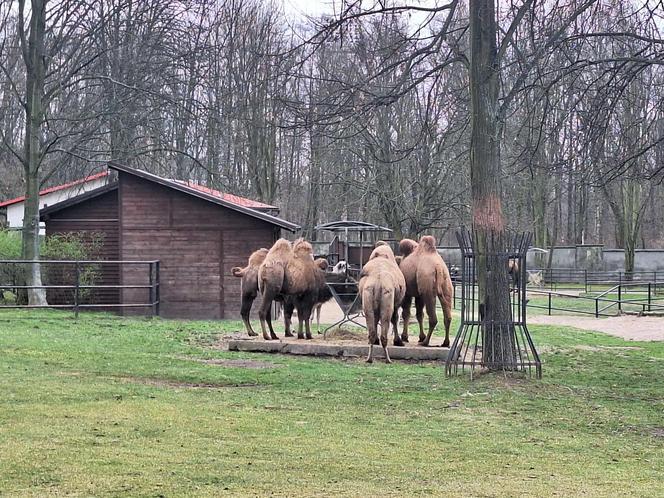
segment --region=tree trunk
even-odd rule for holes
[[[507,369],[517,361],[511,322],[507,268],[507,260],[497,253],[504,251],[505,235],[505,222],[502,210],[502,175],[500,161],[500,129],[498,117],[499,68],[497,57],[496,38],[497,29],[494,0],[470,0],[470,21],[471,53],[470,62],[471,124],[471,143],[470,154],[473,218],[480,309],[483,333],[483,362],[490,368],[503,367]]]
[[[24,203],[24,219],[22,233],[22,257],[27,260],[38,260],[40,255],[39,244],[39,171],[42,155],[40,140],[42,123],[44,119],[43,97],[46,68],[46,59],[44,39],[45,33],[46,0],[32,0],[29,38],[23,51],[26,68],[26,129],[24,147],[24,169],[26,185],[26,199]],[[40,264],[30,264],[26,276],[26,284],[32,286],[42,286]],[[46,305],[46,296],[44,289],[28,289],[28,300],[30,305]],[[24,13],[24,1],[19,6],[21,17]]]

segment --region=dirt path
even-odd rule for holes
[[[615,317],[603,318],[568,316],[558,316],[536,315],[528,317],[528,323],[533,324],[540,324],[569,326],[585,330],[590,330],[602,332],[628,340],[643,341],[664,341],[664,317],[643,317],[628,315]]]
[[[528,323],[535,324],[558,325],[569,326],[581,329],[602,332],[629,340],[642,341],[664,341],[664,317],[643,317],[628,315],[605,318],[599,318],[579,316],[565,316],[529,315]],[[331,324],[342,318],[343,314],[335,302],[331,301],[323,305],[321,315],[321,331],[327,326],[322,324]],[[454,317],[450,334],[455,335],[458,325],[458,317]],[[413,318],[411,325],[411,334],[417,335],[417,323]],[[433,337],[441,336],[443,331],[437,330]],[[363,317],[355,319],[361,323],[365,323]],[[439,319],[442,323],[442,316],[439,310]],[[314,333],[316,329],[315,322],[313,328]]]

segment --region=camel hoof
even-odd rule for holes
[[[276,334],[272,334],[271,337],[272,340],[277,340],[279,339],[277,335],[276,337]]]
[[[401,338],[402,342],[406,343],[410,341],[409,340],[407,336],[404,337],[402,334]]]
[[[392,360],[390,359],[386,359],[386,364],[392,364]]]
[[[307,334],[306,337],[307,340],[312,340],[313,338],[311,334]]]
[[[427,341],[420,341],[419,340],[418,345],[423,347],[427,347],[429,346],[429,342]]]
[[[393,342],[394,346],[398,346],[403,347],[404,345],[403,341],[399,340],[394,340]]]
[[[302,334],[298,334],[297,337],[298,340],[301,340],[305,338],[306,337]]]
[[[285,337],[295,337],[293,336],[295,335],[290,332],[286,332],[285,335]]]
[[[263,337],[265,341],[269,341],[272,340],[271,337],[267,336],[263,336]]]
[[[370,363],[369,364],[373,363],[373,359],[369,358],[367,358],[366,361],[366,363]]]
[[[448,347],[450,346],[450,342],[449,340],[445,340],[442,345],[441,347]]]

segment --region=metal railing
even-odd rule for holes
[[[532,289],[527,290],[529,294],[538,294],[547,296],[547,305],[541,305],[529,302],[528,306],[532,308],[546,309],[549,315],[554,311],[591,315],[597,318],[601,317],[616,316],[606,311],[616,306],[619,313],[623,312],[625,305],[641,308],[641,312],[664,312],[664,303],[657,297],[660,293],[664,284],[658,284],[651,282],[646,283],[639,283],[619,284],[595,296],[579,295]],[[589,309],[582,309],[556,306],[554,299],[559,298],[576,300],[594,305]],[[643,294],[638,297],[628,297],[627,290],[631,290],[632,294]],[[617,293],[617,298],[610,297]]]
[[[593,286],[602,287],[618,285],[624,283],[639,282],[664,283],[664,271],[636,271],[632,272],[616,271],[599,271],[569,268],[540,268],[538,269],[529,269],[528,274],[537,274],[541,277],[542,287],[546,287],[552,290],[563,289],[573,289],[582,285],[586,292],[591,292]]]
[[[136,308],[148,308],[153,316],[158,316],[160,304],[160,260],[140,261],[130,260],[122,261],[92,260],[0,260],[0,300],[3,296],[3,291],[9,290],[16,298],[14,304],[0,302],[0,309],[72,309],[77,318],[81,309],[100,309],[104,310]],[[19,294],[32,289],[43,289],[52,302],[48,304],[23,304],[18,302]],[[26,285],[21,270],[28,271],[30,266],[36,264],[41,265],[43,285]],[[129,290],[138,291],[138,298],[124,295]],[[2,282],[7,275],[13,275],[14,282]],[[132,266],[131,272],[125,276],[123,271],[126,266]],[[127,279],[130,283],[119,283]],[[108,267],[117,267],[115,271]],[[97,271],[96,276],[90,276]],[[97,279],[102,283],[95,283]],[[106,300],[110,302],[98,302]]]

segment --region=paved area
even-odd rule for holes
[[[528,317],[528,324],[535,324],[560,325],[601,332],[629,340],[640,341],[664,341],[664,317],[659,317],[626,315],[617,317],[601,318],[573,316],[558,316],[536,315]]]

